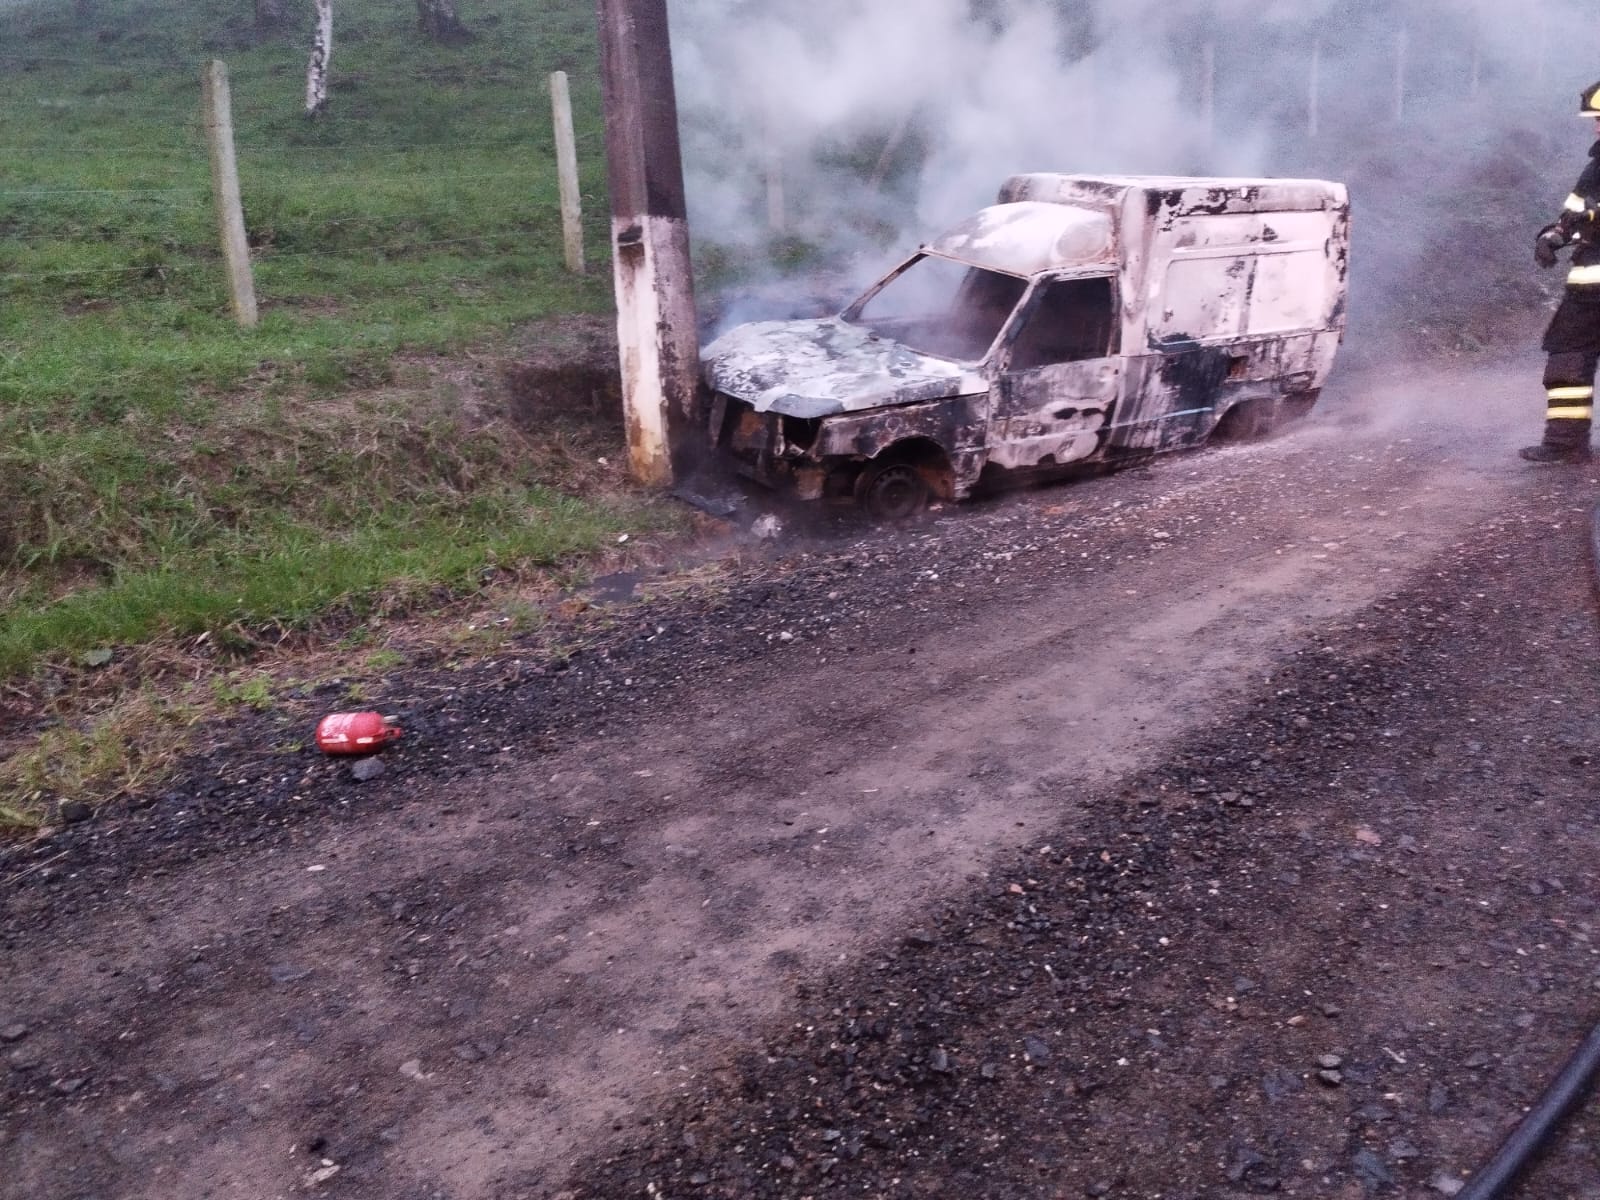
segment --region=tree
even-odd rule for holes
[[[473,34],[462,22],[456,12],[455,0],[417,0],[419,27],[424,35],[434,41],[448,45],[457,45],[472,39]]]
[[[329,100],[329,68],[332,54],[333,0],[315,0],[316,25],[307,73],[305,112],[308,117],[313,117],[326,110]],[[437,42],[449,45],[457,45],[473,39],[474,35],[461,21],[456,11],[455,0],[417,0],[419,27],[424,35]],[[282,23],[288,0],[254,0],[258,26],[265,29],[269,20]]]
[[[333,0],[315,0],[317,23],[307,73],[305,112],[308,117],[316,116],[326,108],[328,101],[328,70],[332,52]]]

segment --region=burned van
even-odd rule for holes
[[[703,352],[711,439],[746,475],[811,498],[853,495],[872,514],[888,518],[910,515],[932,498],[965,499],[987,471],[1035,472],[1131,461],[1225,437],[1256,437],[1310,410],[1333,363],[1344,329],[1349,230],[1348,195],[1343,185],[1320,181],[1030,175],[1009,179],[998,202],[926,245],[836,318],[741,325],[716,338]]]

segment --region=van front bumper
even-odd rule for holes
[[[803,419],[756,411],[750,403],[720,391],[713,396],[709,417],[710,444],[728,458],[738,473],[768,487],[791,490],[801,499],[821,499],[826,476],[824,465],[815,453],[821,434],[821,419]]]

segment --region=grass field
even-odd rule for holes
[[[84,20],[60,0],[0,11],[0,531],[0,678],[25,674],[43,659],[175,633],[308,619],[327,607],[405,588],[463,584],[486,564],[549,563],[608,537],[625,517],[613,503],[571,498],[515,440],[469,434],[442,393],[433,404],[384,402],[400,362],[484,344],[548,315],[608,309],[603,166],[592,5],[566,0],[481,15],[469,46],[443,49],[421,41],[408,3],[340,0],[330,112],[312,122],[301,115],[305,47],[300,36],[258,42],[248,6],[101,0]],[[200,111],[200,68],[214,56],[230,67],[244,199],[263,315],[258,330],[239,332],[227,308]],[[545,78],[557,68],[572,74],[595,273],[580,279],[564,272]],[[336,401],[354,390],[367,398],[361,411]]]
[[[415,6],[395,0],[339,0],[329,111],[312,121],[301,114],[309,29],[259,38],[250,3],[42,0],[0,6],[0,828],[38,826],[63,799],[101,800],[152,783],[206,715],[271,694],[279,674],[265,648],[331,633],[355,656],[334,669],[355,679],[392,663],[366,621],[428,611],[497,581],[566,574],[629,532],[674,529],[681,518],[594,466],[609,444],[555,420],[531,430],[493,405],[506,363],[562,361],[571,322],[611,309],[594,10],[589,0],[463,9],[476,38],[463,47],[430,46],[415,32]],[[212,57],[229,66],[244,203],[261,309],[259,328],[243,333],[230,315],[211,195],[199,79]],[[547,76],[568,71],[575,103],[592,273],[578,278],[564,270]]]

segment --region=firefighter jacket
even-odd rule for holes
[[[1556,225],[1565,244],[1573,247],[1565,297],[1544,337],[1543,348],[1547,353],[1600,354],[1600,141],[1590,150],[1590,158],[1566,202]]]

